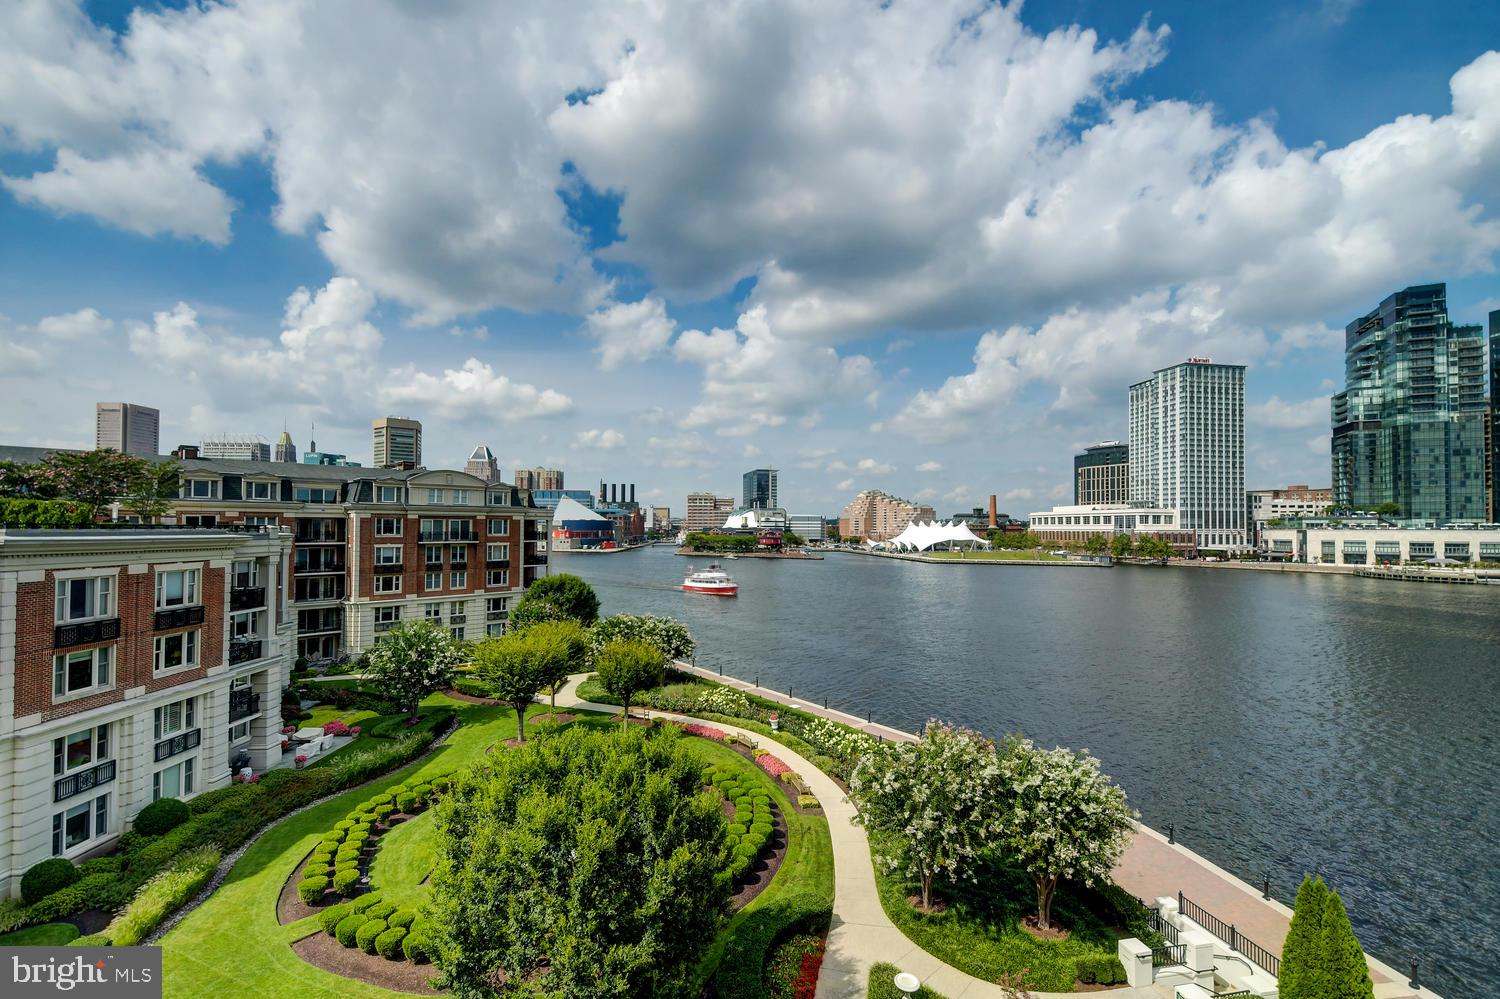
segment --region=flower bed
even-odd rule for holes
[[[728,737],[728,733],[714,727],[698,723],[685,723],[680,726],[685,733],[721,742],[725,741]]]
[[[767,999],[814,999],[826,941],[822,934],[796,934],[777,945],[767,958],[765,973]]]
[[[773,777],[779,779],[784,775],[791,773],[791,767],[773,755],[766,753],[755,757],[755,763]]]

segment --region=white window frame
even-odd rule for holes
[[[90,851],[109,831],[109,815],[110,793],[106,792],[87,800],[71,804],[53,813],[52,842],[52,856],[71,857]],[[70,845],[66,841],[66,829],[68,818],[77,813],[87,814],[89,835]]]
[[[55,579],[54,602],[55,624],[64,624],[106,619],[114,616],[117,574],[90,574],[58,575]],[[91,613],[76,617],[69,616],[71,611],[71,596],[72,584],[82,581],[90,591],[89,608]]]
[[[375,522],[375,537],[403,537],[404,523],[404,518],[398,517],[376,517]],[[394,526],[395,530],[384,530],[389,526]]]
[[[455,505],[469,505],[469,499],[470,491],[466,489],[452,489],[452,503]]]
[[[427,503],[430,505],[440,505],[443,501],[443,490],[440,488],[428,488],[427,493]]]
[[[377,502],[384,503],[401,503],[399,486],[380,485],[376,487]]]
[[[201,660],[201,629],[195,629],[156,637],[153,641],[153,676],[169,675],[197,668]],[[179,640],[182,648],[182,661],[175,665],[165,665],[168,646],[174,640]]]
[[[486,562],[510,562],[509,546],[508,542],[495,542],[486,544]]]
[[[461,641],[465,640],[465,633],[466,625],[460,624],[449,627],[450,637],[456,641]]]
[[[450,589],[467,589],[467,569],[462,570],[454,570],[450,572]]]
[[[165,797],[172,797],[185,801],[196,794],[197,756],[189,756],[175,761],[152,774],[152,802]],[[177,794],[165,794],[166,774],[176,774]]]
[[[509,586],[509,569],[486,569],[486,586]]]
[[[487,533],[491,535],[509,535],[510,531],[510,518],[489,518],[487,525]]]
[[[220,479],[188,478],[182,481],[180,492],[180,498],[187,499],[218,499],[220,492]],[[203,491],[199,491],[201,486]]]
[[[196,697],[190,697],[164,704],[155,708],[153,714],[153,740],[158,741],[196,727]],[[177,720],[175,726],[169,727],[172,709],[176,709]]]
[[[162,610],[198,606],[201,602],[201,569],[194,567],[180,567],[158,570],[155,579],[155,609]],[[165,581],[168,576],[182,576],[181,585],[182,598],[179,602],[171,603],[165,602]]]
[[[270,481],[246,480],[245,500],[279,500],[278,482]]]
[[[442,601],[434,601],[423,604],[423,610],[424,620],[437,621],[442,621]]]
[[[111,758],[111,743],[112,727],[110,723],[104,723],[53,738],[53,776],[61,776],[95,765]],[[74,736],[81,736],[88,745],[90,754],[87,760],[76,764],[68,763],[67,752],[68,745]]]
[[[396,574],[383,574],[374,576],[372,591],[378,594],[401,593],[403,576]]]
[[[258,639],[262,634],[260,618],[264,611],[258,609],[254,610],[233,613],[230,617],[230,639]]]
[[[114,688],[114,645],[106,645],[91,649],[62,651],[54,655],[53,683],[53,702],[58,703],[110,690]],[[73,689],[67,689],[68,667],[75,657],[89,656],[91,684]],[[63,684],[63,689],[60,693],[58,688],[60,678]]]
[[[249,720],[237,723],[231,726],[229,732],[229,740],[232,746],[249,740],[252,735],[251,727],[253,722]]]
[[[246,587],[256,587],[260,585],[260,563],[252,558],[245,560],[236,560],[232,563],[230,576],[231,586],[235,588]],[[243,573],[248,573],[248,582],[241,582],[240,578]]]
[[[374,550],[374,564],[378,567],[388,565],[399,565],[402,561],[402,545],[375,545]]]
[[[424,591],[430,592],[442,589],[442,579],[443,575],[441,571],[430,571],[424,573]]]

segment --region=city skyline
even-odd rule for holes
[[[783,89],[745,105],[749,68],[674,43],[706,31],[690,8],[651,21],[632,8],[569,15],[598,28],[597,50],[561,30],[541,41],[555,65],[546,79],[523,81],[376,5],[347,39],[335,4],[306,10],[287,63],[294,72],[314,48],[346,54],[352,79],[427,131],[378,139],[307,125],[347,117],[338,93],[313,93],[198,45],[147,47],[136,39],[207,37],[227,19],[265,16],[231,8],[129,11],[50,7],[0,43],[28,78],[53,78],[80,116],[50,114],[43,94],[0,90],[0,224],[11,235],[0,284],[0,442],[88,447],[87,400],[124,398],[161,410],[161,450],[225,429],[293,438],[368,463],[369,420],[397,412],[423,422],[427,466],[462,468],[476,441],[489,443],[504,471],[540,464],[643,485],[641,502],[680,505],[689,491],[731,492],[746,467],[782,468],[782,507],[833,513],[858,489],[877,488],[960,511],[998,491],[1002,508],[1043,508],[1073,495],[1072,455],[1100,440],[1123,439],[1129,381],[1198,353],[1247,367],[1246,487],[1329,480],[1328,397],[1342,385],[1342,325],[1396,288],[1446,281],[1454,323],[1483,323],[1500,302],[1500,232],[1482,165],[1500,150],[1500,56],[1483,45],[1500,34],[1500,13],[1455,5],[1419,54],[1400,45],[1402,10],[1376,3],[1268,6],[1209,14],[1183,3],[1091,8],[1040,2],[985,11],[940,60],[967,6],[779,8],[762,24],[734,15],[718,26],[720,48],[759,51],[765,32],[807,37],[846,24],[852,46],[778,55]],[[885,116],[870,126],[863,103],[834,107],[827,148],[798,125],[808,94],[870,45],[897,53],[915,76],[860,81]],[[676,74],[704,92],[706,115],[670,123],[630,98],[631,87]],[[432,66],[434,92],[388,93],[364,51],[391,43],[405,62]],[[434,184],[402,154],[412,145],[493,167],[494,181]],[[190,108],[153,89],[166,72],[214,81]],[[681,149],[675,172],[653,177],[632,160],[639,142]],[[862,173],[849,148],[906,168],[914,186],[893,198],[890,170]],[[95,69],[50,73],[59,51],[98,51]],[[711,136],[723,120],[748,150],[723,163]],[[472,136],[498,120],[515,147],[472,148]],[[1010,141],[953,127],[955,121],[991,120]],[[505,216],[515,220],[507,242],[473,220]],[[1133,198],[1119,195],[1125,176],[1152,178]],[[1227,26],[1242,44],[1209,60]],[[965,108],[920,132],[933,107]],[[487,36],[481,19],[441,37]],[[1399,81],[1372,68],[1400,53]],[[252,44],[288,43],[263,23]],[[1377,168],[1395,150],[1406,158],[1399,173]],[[964,170],[968,148],[994,169]],[[759,190],[753,172],[791,182]],[[439,97],[459,115],[426,114]]]

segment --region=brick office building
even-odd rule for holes
[[[234,766],[267,767],[281,758],[279,699],[289,679],[294,622],[285,586],[292,538],[286,530],[128,530],[0,531],[0,798],[10,809],[0,828],[0,890],[13,895],[25,870],[49,856],[83,857],[109,847],[146,803],[161,797],[187,798],[228,781]]]

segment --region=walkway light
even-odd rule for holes
[[[921,985],[920,980],[913,974],[906,972],[902,972],[895,975],[893,981],[895,985],[908,999],[915,994]]]

